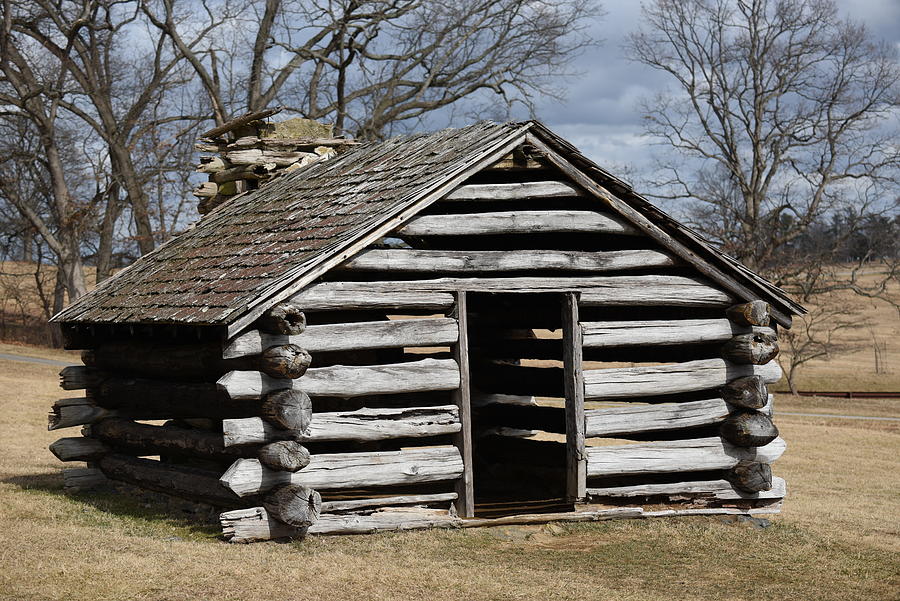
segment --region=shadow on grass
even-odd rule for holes
[[[68,492],[64,490],[62,476],[57,473],[44,473],[3,478],[1,482],[13,485],[26,492],[51,495],[79,505],[92,507],[103,514],[118,517],[150,529],[157,529],[162,525],[178,529],[178,535],[185,535],[193,539],[221,538],[218,517],[220,510],[208,505],[180,499],[142,489],[125,483],[113,482],[90,491],[80,492]]]

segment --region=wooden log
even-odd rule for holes
[[[455,291],[527,293],[581,291],[580,306],[674,306],[723,307],[733,303],[733,297],[713,287],[700,278],[662,275],[618,276],[585,276],[579,277],[521,277],[465,278],[447,277],[423,280],[381,281],[331,281],[315,283],[291,299],[306,310],[352,310],[366,308],[418,308],[436,310],[449,308],[453,303],[453,297],[449,294],[440,302],[420,293],[450,292]],[[410,297],[404,306],[379,300],[379,294],[385,299]]]
[[[448,201],[472,201],[517,200],[535,198],[550,198],[581,197],[585,195],[582,190],[566,182],[558,181],[536,181],[534,182],[486,184],[472,184],[459,186],[441,200]]]
[[[53,430],[81,425],[90,424],[101,419],[114,416],[116,412],[96,406],[92,399],[82,397],[61,399],[55,402],[48,417],[48,430]]]
[[[585,399],[612,399],[683,393],[721,387],[731,380],[748,375],[759,375],[767,382],[777,382],[783,374],[777,363],[773,362],[761,366],[753,365],[734,365],[722,359],[707,359],[667,365],[643,367],[588,370],[584,371],[585,391]]]
[[[353,398],[358,396],[386,394],[411,393],[440,390],[453,390],[459,386],[459,372],[456,362],[452,360],[423,359],[415,362],[370,366],[335,366],[309,369],[303,378],[291,381],[275,379],[258,372],[230,372],[218,380],[217,385],[222,393],[231,399],[256,399],[270,392],[288,387],[303,391],[312,396]]]
[[[260,149],[246,149],[244,150],[232,150],[224,153],[224,158],[230,163],[234,165],[264,165],[273,163],[279,167],[286,167],[306,159],[318,160],[320,157],[315,153],[296,151],[266,150]]]
[[[67,437],[60,439],[49,445],[49,450],[61,461],[93,461],[104,455],[110,451],[109,447],[98,440],[92,438],[78,437]]]
[[[740,462],[725,474],[725,478],[737,488],[748,493],[755,494],[772,490],[774,486],[771,466],[766,463],[762,463],[748,460]]]
[[[770,305],[764,301],[760,300],[756,300],[746,303],[738,304],[730,307],[726,310],[726,314],[730,320],[737,324],[748,326],[768,326],[771,320]]]
[[[170,382],[150,379],[110,377],[94,393],[94,399],[99,406],[116,411],[119,416],[138,419],[200,418],[219,419],[238,417],[248,417],[260,415],[260,404],[258,400],[250,401],[233,401],[220,394],[213,382]]]
[[[102,457],[96,464],[108,478],[129,483],[144,488],[221,507],[238,507],[245,506],[246,502],[220,484],[215,473],[193,468],[164,464],[157,461],[110,453]]]
[[[723,399],[734,406],[752,409],[760,409],[766,405],[769,401],[770,397],[767,390],[766,381],[762,375],[750,375],[733,379],[723,386],[720,390]]]
[[[89,468],[71,468],[62,470],[63,481],[63,485],[65,492],[74,493],[91,491],[109,484],[109,480],[100,469],[87,467]]]
[[[566,429],[566,497],[573,502],[584,498],[586,486],[585,426],[585,390],[583,376],[582,356],[583,348],[582,330],[579,324],[578,296],[574,293],[567,293],[562,300],[564,384]]]
[[[322,505],[321,495],[316,491],[306,486],[289,484],[278,488],[264,497],[263,505],[267,512],[276,519],[283,523],[296,528],[304,528],[310,526],[318,521]]]
[[[676,265],[676,261],[669,255],[655,250],[626,250],[599,252],[586,252],[543,250],[518,250],[514,252],[484,250],[470,251],[402,249],[374,249],[363,251],[338,267],[340,271],[385,273],[398,272],[435,274],[440,273],[486,273],[528,271],[571,271],[600,272],[657,267],[668,267]]]
[[[312,403],[310,397],[304,391],[291,389],[274,390],[266,394],[259,412],[260,417],[277,428],[298,432],[304,432],[310,425],[312,418]]]
[[[586,410],[586,422],[587,436],[610,436],[697,427],[723,422],[735,408],[720,398],[676,403],[652,404],[648,405],[627,403],[617,407]],[[772,395],[769,395],[769,402],[759,410],[768,416],[772,413]]]
[[[270,334],[278,334],[290,336],[302,334],[306,327],[306,318],[301,307],[295,303],[287,302],[282,302],[269,309],[256,321],[255,326],[257,329]]]
[[[165,380],[201,380],[214,379],[232,370],[257,370],[276,378],[294,378],[302,376],[311,361],[311,356],[307,351],[294,344],[287,344],[274,341],[253,354],[233,359],[223,359],[221,343],[180,345],[138,344],[131,342],[115,342],[105,343],[82,353],[82,359],[86,364],[109,373],[117,372]]]
[[[278,166],[273,163],[263,163],[244,166],[231,167],[226,169],[224,168],[214,173],[211,178],[215,183],[223,183],[231,181],[244,180],[266,180],[272,177]]]
[[[391,290],[383,288],[378,290],[345,290],[335,289],[322,283],[316,284],[290,299],[302,306],[305,311],[364,310],[416,310],[436,312],[444,311],[452,307],[454,300],[452,294],[437,292],[413,292],[405,291],[402,285]]]
[[[171,425],[161,426],[139,423],[123,418],[107,418],[92,425],[91,436],[118,449],[123,449],[137,455],[171,455],[193,457],[211,460],[233,459],[242,456],[241,449],[225,448],[221,434],[205,430],[179,427]]]
[[[264,507],[256,507],[251,509],[230,511],[220,515],[224,539],[234,543],[246,543],[266,540],[302,538],[308,534],[326,535],[349,534],[365,534],[379,531],[420,529],[427,528],[457,528],[464,521],[445,510],[418,508],[389,508],[369,514],[320,514],[316,523],[308,528],[296,528],[278,521],[268,514]]]
[[[77,390],[91,388],[95,387],[101,384],[106,375],[95,369],[90,367],[77,365],[63,368],[59,373],[60,379],[60,387],[64,390]]]
[[[303,348],[312,353],[353,350],[450,345],[458,340],[458,326],[456,320],[449,318],[428,318],[345,323],[308,326],[302,334],[292,336],[274,335],[257,330],[252,330],[233,339],[226,346],[222,356],[230,358],[259,354],[271,346],[287,342]]]
[[[458,496],[455,492],[443,493],[394,496],[322,502],[322,509],[323,513],[333,513],[345,511],[356,511],[364,509],[392,506],[412,505],[423,506],[457,500]]]
[[[753,333],[749,326],[738,325],[726,319],[686,319],[679,320],[627,321],[583,322],[584,346],[590,348],[622,347],[660,345],[680,345],[684,344],[726,342],[737,335]]]
[[[296,473],[269,470],[256,459],[238,459],[220,479],[222,485],[242,497],[267,491],[277,486],[290,483],[304,485],[319,490],[327,490],[408,484],[456,479],[462,474],[463,466],[459,451],[454,446],[413,448],[397,451],[329,454],[313,455],[308,466]]]
[[[751,492],[743,490],[725,479],[717,480],[692,481],[673,483],[646,484],[631,486],[607,487],[593,487],[587,489],[587,496],[597,498],[648,497],[657,496],[680,497],[709,497],[721,500],[754,499],[778,499],[786,497],[786,485],[784,479],[776,477],[772,479],[772,485],[770,489]]]
[[[720,427],[720,435],[727,441],[734,445],[742,447],[761,447],[776,439],[779,433],[777,428],[768,416],[760,412],[749,410],[740,410],[726,417]]]
[[[501,405],[526,406],[533,406],[537,405],[537,401],[535,397],[530,395],[514,395],[506,394],[486,393],[482,391],[474,390],[472,396],[472,403],[474,407],[482,407],[496,404]]]
[[[766,446],[751,448],[736,447],[724,441],[719,437],[708,438],[587,448],[587,473],[589,477],[636,474],[661,473],[730,469],[743,460],[771,463],[782,455],[786,447],[782,438],[777,438]]]
[[[195,197],[203,199],[213,197],[218,194],[218,185],[213,182],[203,182],[193,189],[192,193]]]
[[[231,419],[222,421],[225,446],[264,443],[279,440],[290,439],[302,442],[319,442],[345,440],[367,442],[400,438],[413,438],[439,436],[459,432],[461,428],[457,407],[452,405],[430,407],[388,408],[365,408],[354,411],[316,413],[308,427],[301,429],[280,429],[259,418]]]
[[[737,364],[749,364],[762,365],[772,360],[778,355],[779,349],[776,336],[773,332],[769,333],[760,331],[755,331],[751,333],[738,335],[726,342],[722,349],[722,356],[727,360]]]
[[[547,233],[588,233],[626,235],[637,235],[638,231],[626,221],[613,215],[590,211],[556,210],[544,210],[542,211],[513,211],[460,214],[427,215],[415,217],[397,231],[398,236],[444,236]]]
[[[214,173],[220,172],[226,169],[226,165],[223,159],[217,156],[200,156],[200,165],[196,168],[196,172],[213,174]]]
[[[278,471],[296,472],[310,464],[310,454],[308,450],[297,442],[292,440],[282,440],[269,443],[262,447],[258,453],[258,460],[267,468]]]

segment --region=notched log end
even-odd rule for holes
[[[293,389],[286,389],[272,392],[267,395],[260,408],[260,416],[267,421],[280,429],[301,432],[306,432],[312,419],[312,403],[310,397],[304,392]]]
[[[278,471],[296,472],[310,464],[310,454],[308,450],[296,441],[290,440],[283,440],[274,442],[267,444],[260,449],[258,453],[258,458],[262,464],[271,469]]]
[[[295,344],[271,346],[261,353],[259,360],[259,370],[272,377],[284,379],[296,379],[305,374],[312,360],[310,353]]]
[[[742,447],[762,447],[773,441],[778,437],[779,433],[777,428],[769,417],[762,413],[750,410],[740,410],[726,417],[720,427],[720,436],[731,444]]]
[[[294,335],[299,335],[306,329],[306,320],[305,315],[298,305],[286,302],[282,302],[270,309],[257,320],[256,327],[261,330],[271,334]]]
[[[274,518],[281,522],[297,528],[302,528],[310,526],[317,522],[321,511],[322,503],[321,496],[317,491],[302,485],[289,484],[281,487],[266,496],[263,501],[263,506]]]
[[[756,300],[746,303],[735,305],[727,309],[726,313],[729,319],[736,323],[741,325],[758,326],[768,326],[771,318],[770,310],[770,306],[767,302],[760,300]]]
[[[740,407],[752,409],[760,409],[766,405],[768,398],[768,390],[763,376],[759,375],[752,375],[737,378],[727,383],[720,391],[722,398],[728,403]]]
[[[741,461],[733,468],[725,473],[725,479],[741,490],[751,493],[756,493],[771,490],[773,486],[773,479],[771,467],[769,464],[750,461]]]

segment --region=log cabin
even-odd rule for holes
[[[766,387],[780,379],[776,332],[805,310],[783,292],[671,218],[539,122],[488,123],[371,143],[319,138],[267,141],[247,118],[209,133],[199,148],[215,153],[200,165],[214,183],[265,164],[266,182],[253,175],[231,196],[200,194],[206,214],[196,225],[112,277],[52,319],[62,327],[68,348],[83,349],[83,365],[62,370],[61,387],[84,392],[55,403],[49,418],[50,429],[82,426],[81,436],[62,438],[49,448],[60,460],[88,462],[64,472],[67,489],[84,490],[112,480],[220,507],[224,538],[233,542],[404,529],[729,513],[752,515],[778,512],[787,488],[770,466],[786,449],[772,418],[772,397]],[[307,162],[298,169],[271,159],[288,155]]]

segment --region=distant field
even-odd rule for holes
[[[0,595],[1,600],[86,600],[125,599],[168,600],[229,599],[247,601],[278,599],[354,600],[383,599],[455,600],[459,599],[714,600],[781,599],[823,601],[900,599],[900,474],[895,461],[900,452],[900,422],[893,422],[777,416],[777,422],[789,447],[774,471],[788,480],[790,493],[783,512],[769,529],[757,529],[713,517],[427,532],[313,539],[289,544],[228,545],[220,541],[216,525],[206,525],[151,498],[67,496],[61,490],[60,464],[45,448],[58,437],[76,435],[78,431],[46,432],[46,414],[52,401],[67,394],[57,388],[57,367],[0,360]],[[778,398],[775,410],[900,416],[900,401]],[[68,362],[74,354],[24,349],[29,353]],[[7,345],[0,352],[24,352]]]

